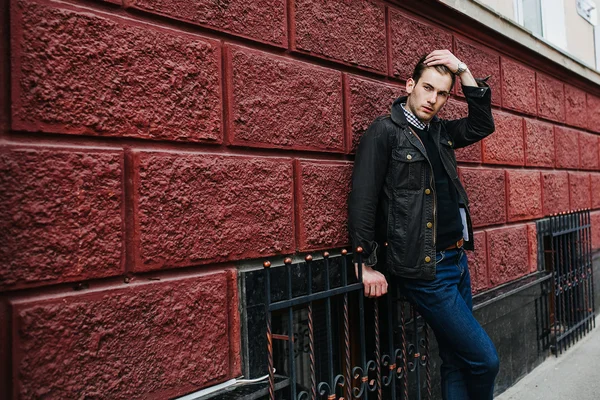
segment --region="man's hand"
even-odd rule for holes
[[[388,289],[388,284],[384,275],[377,271],[367,266],[363,262],[362,269],[362,277],[364,286],[365,296],[373,298],[382,296],[387,293]],[[355,272],[358,279],[358,264],[355,263]]]
[[[444,49],[445,50],[435,50],[428,54],[424,62],[428,66],[443,65],[447,67],[452,73],[456,73],[458,70],[458,65],[460,61],[457,57],[448,50]],[[461,80],[461,84],[465,86],[471,86],[478,87],[477,83],[469,70],[467,69],[459,75]]]

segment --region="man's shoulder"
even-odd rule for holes
[[[396,125],[391,118],[391,114],[387,114],[376,117],[371,124],[371,128],[375,128],[384,129],[394,128]]]

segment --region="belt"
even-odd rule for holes
[[[455,243],[451,245],[445,249],[443,250],[449,250],[453,249],[462,248],[464,244],[464,239],[461,238],[460,240]]]

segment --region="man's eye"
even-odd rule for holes
[[[428,86],[425,86],[425,90],[430,91],[432,90],[432,87]]]

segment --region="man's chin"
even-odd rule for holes
[[[433,117],[433,113],[431,114],[418,113],[416,116],[423,124],[428,124],[431,120]]]

